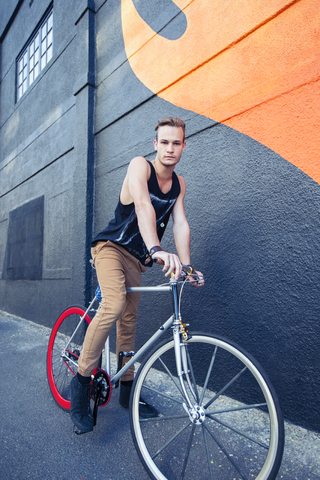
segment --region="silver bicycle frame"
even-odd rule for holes
[[[159,337],[172,326],[174,320],[174,316],[172,315],[156,332],[134,355],[126,364],[111,380],[112,384],[115,384],[126,371],[149,349],[151,345],[156,342]],[[139,287],[130,287],[126,288],[126,292],[170,292],[172,288],[168,285],[163,286]],[[105,344],[105,355],[106,359],[105,363],[106,371],[110,374],[110,357],[109,336]]]
[[[155,333],[131,358],[126,364],[117,374],[112,377],[111,382],[114,385],[120,378],[134,363],[138,361],[143,354],[157,341],[160,336],[171,327],[174,321],[174,315],[172,315]]]
[[[194,398],[196,397],[190,381],[189,374],[187,370],[187,362],[185,349],[185,345],[181,343],[180,322],[178,311],[177,291],[175,288],[173,297],[175,313],[169,318],[131,358],[120,371],[115,374],[111,379],[111,383],[115,384],[128,369],[143,356],[146,351],[171,327],[173,327],[173,334],[177,373],[184,396],[190,408],[192,408],[192,404],[191,402],[183,381],[183,375],[185,373],[189,387]],[[126,292],[173,292],[173,286],[178,283],[172,278],[170,281],[170,285],[146,287],[130,287],[126,288]],[[109,375],[110,373],[110,351],[109,336],[105,344],[105,369]],[[72,340],[73,337],[79,328],[84,319],[91,309],[97,299],[95,296],[94,298],[88,307],[85,313],[81,318],[76,328],[65,349],[67,349]]]
[[[161,326],[156,334],[151,337],[147,343],[134,355],[135,361],[130,360],[124,367],[125,371],[136,361],[139,354],[139,358],[146,350],[150,346],[172,325],[173,321],[173,316],[168,319],[168,320],[165,324]],[[139,287],[127,287],[126,290],[128,292],[170,292],[171,288],[168,284],[163,286]],[[83,316],[81,317],[77,326],[69,340],[67,345],[65,346],[65,350],[67,350],[75,335],[86,316],[92,309],[93,305],[97,301],[97,297],[95,296],[87,308]],[[105,344],[105,369],[109,375],[110,373],[110,351],[109,336]],[[119,379],[124,372],[121,368],[121,375],[116,375],[116,380],[111,382],[114,383]],[[68,358],[68,361],[70,361],[77,367],[77,363]],[[170,324],[166,325],[170,320]],[[64,357],[64,354],[61,355]]]

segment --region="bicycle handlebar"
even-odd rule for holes
[[[191,265],[186,265],[182,264],[182,276],[186,278],[192,276],[194,281],[198,282],[198,286],[201,286],[201,278],[197,275],[195,271]],[[164,262],[163,261],[157,258],[155,258],[154,257],[153,262],[158,264],[163,266]],[[172,272],[171,274],[172,278],[174,275]]]

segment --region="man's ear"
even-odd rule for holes
[[[157,141],[155,138],[154,143],[154,147],[157,152]]]

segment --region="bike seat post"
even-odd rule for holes
[[[105,369],[109,375],[111,374],[110,369],[110,344],[109,337],[108,337],[105,343]]]

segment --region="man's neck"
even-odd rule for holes
[[[157,156],[154,161],[152,163],[155,169],[157,176],[161,181],[165,182],[172,179],[172,175],[175,167],[175,165],[169,166],[162,164],[159,160]]]

